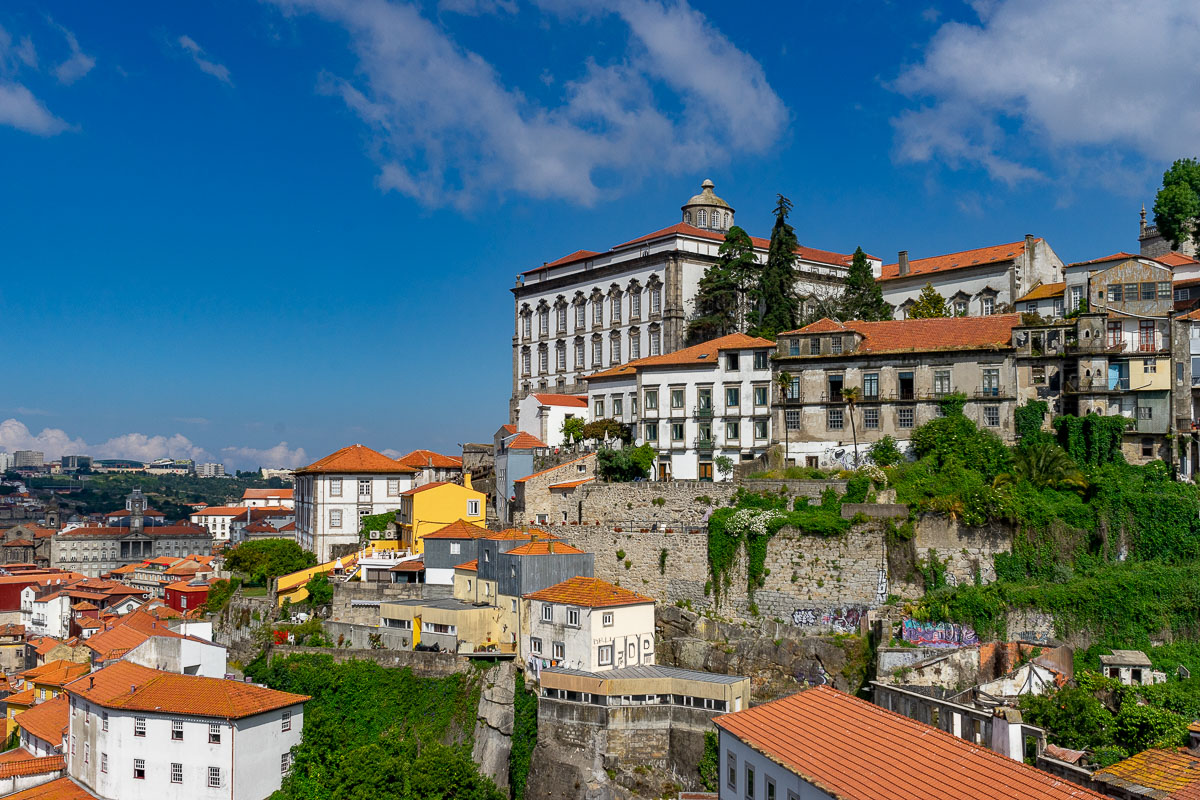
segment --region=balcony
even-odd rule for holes
[[[694,416],[703,419],[711,419],[714,414],[712,406],[704,407],[697,406],[694,410]]]
[[[694,444],[695,446],[695,450],[700,453],[712,453],[714,449],[714,441],[711,439],[697,439]]]

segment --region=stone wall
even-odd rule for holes
[[[335,582],[332,604],[331,619],[338,621],[361,625],[378,625],[380,617],[378,605],[355,605],[355,601],[362,603],[376,603],[407,599],[421,599],[427,595],[426,589],[435,589],[421,584],[394,584],[378,582]]]
[[[742,486],[749,491],[758,492],[779,493],[786,489],[786,493],[793,497],[802,496],[818,500],[826,489],[832,488],[840,495],[846,492],[847,480],[758,479],[742,481]]]
[[[580,520],[579,502],[590,484],[585,484],[570,490],[549,490],[551,485],[596,478],[596,453],[589,453],[549,467],[514,484],[513,524],[518,525],[560,523]],[[539,515],[544,516],[545,522],[539,522]]]
[[[581,487],[582,495],[576,500],[582,503],[582,521],[602,524],[621,525],[629,521],[658,523],[660,527],[670,525],[702,525],[710,508],[727,505],[738,487],[728,482],[671,481],[666,482],[594,483]],[[577,514],[569,517],[572,522],[577,519]]]
[[[337,621],[323,621],[322,627],[326,635],[337,645],[354,649],[371,650],[376,649],[395,650],[408,649],[405,644],[411,637],[411,633],[395,629],[390,629],[376,626],[379,621],[378,609],[375,609],[374,624],[355,624]],[[376,646],[372,637],[378,637]]]
[[[273,645],[268,655],[271,660],[295,654],[330,655],[336,663],[358,660],[374,662],[384,667],[395,668],[410,668],[416,676],[437,678],[459,673],[467,673],[472,669],[467,659],[460,658],[452,654],[389,650],[309,647],[286,645]]]

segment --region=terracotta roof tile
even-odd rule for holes
[[[478,568],[478,559],[474,559],[470,561],[453,567],[455,569],[460,569],[468,571],[477,572]]]
[[[491,531],[479,525],[467,522],[463,520],[459,520],[423,536],[422,539],[474,539],[485,538],[490,535]]]
[[[415,559],[408,561],[402,562],[389,569],[390,572],[423,572],[426,568],[423,559]]]
[[[442,486],[452,484],[448,481],[435,481],[404,491],[401,496],[410,496]]]
[[[242,500],[261,499],[294,499],[294,490],[290,488],[272,489],[268,488],[264,489],[248,488],[244,490]]]
[[[27,756],[22,759],[12,759],[0,764],[0,779],[22,776],[39,775],[52,772],[59,772],[65,769],[65,760],[63,755],[56,755],[36,757],[27,751],[19,750],[13,752],[19,753],[24,752]],[[61,740],[55,740],[56,743]]]
[[[520,556],[578,554],[584,554],[585,552],[564,542],[550,540],[552,541],[532,541],[508,551],[507,555]]]
[[[25,627],[23,624],[13,623],[7,623],[0,626],[0,636],[10,636],[23,637],[25,634]]]
[[[91,667],[87,664],[81,664],[60,659],[20,673],[25,679],[41,685],[60,687],[80,676],[89,672]]]
[[[179,536],[183,535],[200,536],[209,535],[207,529],[200,526],[186,525],[146,526],[142,531],[147,535],[152,537],[163,536]],[[70,538],[96,536],[113,537],[129,534],[129,528],[113,527],[88,526],[65,531],[59,532],[59,538]]]
[[[1012,328],[1020,324],[1020,313],[976,317],[959,317],[899,320],[879,322],[850,321],[839,323],[824,319],[798,330],[786,332],[780,335],[841,331],[858,333],[864,337],[859,346],[846,354],[906,352],[976,349],[992,350],[1011,347]]]
[[[546,393],[535,393],[534,397],[542,404],[568,407],[587,408],[587,395],[581,395],[560,394]]]
[[[680,223],[614,246],[613,250],[641,243],[666,236],[682,234],[714,241],[722,242],[726,239],[724,234],[699,228],[685,223]],[[799,245],[794,252],[805,260],[832,265],[849,266],[853,258],[853,254],[843,254]],[[769,246],[769,239],[751,236],[751,241],[756,248],[766,250]]]
[[[95,796],[87,791],[67,777],[63,777],[10,795],[5,800],[94,800]]]
[[[15,539],[3,543],[3,546],[8,547],[29,547],[34,546],[34,542],[26,539]]]
[[[774,761],[839,800],[913,800],[933,797],[949,800],[1063,800],[1070,798],[1098,800],[1103,796],[949,734],[822,685],[740,712],[715,717],[715,724]]]
[[[396,459],[400,464],[420,470],[431,467],[441,469],[462,469],[462,457],[448,456],[440,454],[433,451],[418,449]]]
[[[1119,788],[1141,787],[1165,793],[1175,792],[1200,781],[1200,759],[1194,754],[1183,748],[1175,749],[1157,749],[1147,750],[1094,773],[1093,781]]]
[[[44,741],[56,746],[60,744],[69,722],[69,700],[66,694],[60,694],[52,699],[37,705],[17,715],[16,720],[18,726]]]
[[[310,697],[260,687],[242,682],[159,671],[120,661],[73,682],[65,688],[68,692],[105,707],[137,711],[149,711],[237,719],[306,702]]]
[[[917,259],[910,259],[908,275],[900,276],[898,263],[882,265],[880,280],[888,280],[948,272],[952,270],[1015,260],[1023,256],[1025,247],[1025,240],[1016,242],[967,250],[943,255]],[[1034,241],[1040,242],[1041,238]]]
[[[31,707],[36,703],[37,697],[37,690],[31,687],[18,693],[10,695],[3,700],[10,706],[16,706]]]
[[[1089,260],[1071,263],[1067,266],[1083,266],[1106,263],[1108,262],[1122,260],[1141,258],[1141,256],[1122,251],[1109,255]]]
[[[592,454],[588,454],[577,458],[570,460],[549,468],[515,480],[514,483],[521,483],[536,477],[547,474],[559,469],[594,456]]]
[[[366,446],[355,444],[341,449],[307,466],[295,471],[296,475],[325,473],[398,474],[410,474],[416,471]]]
[[[1034,301],[1044,299],[1049,299],[1057,297],[1062,297],[1065,291],[1066,282],[1058,282],[1054,283],[1044,283],[1037,286],[1021,297],[1016,302]]]
[[[561,490],[572,489],[584,484],[594,481],[595,477],[589,477],[583,479],[558,483],[550,485],[547,489],[554,490]]]
[[[542,590],[525,595],[526,599],[567,604],[593,608],[635,605],[655,602],[653,598],[644,596],[594,577],[577,576]]]
[[[1197,259],[1188,256],[1177,251],[1173,251],[1153,259],[1169,267],[1190,265],[1200,263]]]
[[[516,433],[515,437],[506,443],[505,447],[510,450],[519,450],[546,449],[550,447],[538,438],[524,431]]]
[[[540,267],[528,271],[525,274],[564,265],[583,260],[599,255],[597,251],[582,250],[578,250],[553,261],[545,263]]]
[[[496,533],[492,533],[486,537],[487,539],[505,541],[517,540],[524,541],[558,539],[562,537],[537,528],[525,527],[527,528],[508,528]]]
[[[202,584],[193,584],[186,580],[182,580],[167,585],[163,588],[181,592],[208,592],[210,588],[210,584],[206,582]]]
[[[131,516],[132,512],[126,509],[122,509],[104,514],[105,518],[122,518]],[[143,511],[143,516],[150,517],[163,517],[165,516],[162,512],[148,508]]]
[[[639,359],[589,375],[584,376],[584,380],[590,380],[626,376],[634,374],[641,368],[660,366],[717,366],[719,351],[732,349],[755,348],[774,348],[777,344],[770,340],[741,333],[734,333],[669,353]]]

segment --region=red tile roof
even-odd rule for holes
[[[545,263],[542,266],[531,271],[537,271],[537,269],[543,269],[561,266],[578,261],[584,260],[599,255],[599,252],[586,250],[578,250],[553,261]]]
[[[147,526],[142,531],[147,535],[152,537],[161,536],[174,536],[193,535],[206,536],[210,533],[203,527],[189,524],[185,525]],[[129,529],[124,527],[108,527],[91,526],[73,529],[69,531],[59,532],[60,538],[87,537],[92,536],[112,537],[125,535],[129,534]]]
[[[3,546],[8,547],[30,547],[34,546],[34,542],[24,539],[18,539],[20,538],[5,542],[4,542]]]
[[[505,447],[510,450],[518,450],[547,449],[549,446],[533,435],[523,431],[517,433],[514,438],[507,442]]]
[[[186,580],[182,580],[167,585],[164,589],[170,589],[179,592],[208,592],[210,588],[210,584],[206,582],[202,584],[192,584]]]
[[[880,280],[889,280],[903,277],[922,276],[986,264],[999,263],[1014,260],[1023,256],[1025,247],[1025,239],[1017,242],[967,250],[959,252],[913,260],[909,260],[909,273],[904,276],[899,275],[899,263],[882,265]],[[1040,242],[1041,238],[1034,241]]]
[[[1074,262],[1067,266],[1082,266],[1105,263],[1113,261],[1140,258],[1140,256],[1122,251],[1110,255],[1085,261]]]
[[[485,538],[490,535],[491,531],[479,525],[462,520],[458,520],[423,536],[422,539],[474,539]]]
[[[1054,283],[1044,283],[1037,286],[1014,302],[1034,301],[1044,299],[1049,299],[1062,296],[1065,290],[1065,282],[1058,282]]]
[[[248,488],[244,490],[242,500],[263,499],[294,499],[294,490],[290,488],[272,489],[262,489]]]
[[[0,625],[0,636],[10,636],[23,637],[25,633],[25,627],[23,624],[11,623]]]
[[[536,393],[533,395],[539,402],[545,405],[549,405],[582,408],[587,408],[587,395],[580,395]]]
[[[514,483],[521,483],[536,477],[550,473],[556,470],[586,459],[590,457],[594,457],[594,454],[586,454],[586,455],[570,460],[549,468],[515,480]]]
[[[838,800],[915,800],[920,797],[950,800],[1065,800],[1069,798],[1102,800],[1099,794],[939,730],[822,685],[740,712],[715,717],[716,725]]]
[[[389,572],[422,572],[426,569],[423,558],[402,562],[390,568]]]
[[[451,481],[435,481],[405,491],[400,496],[411,496],[426,491],[442,486],[451,484]]]
[[[298,475],[329,473],[350,473],[373,474],[379,473],[396,474],[410,474],[416,471],[366,446],[355,444],[341,449],[307,466],[294,471]]]
[[[661,366],[716,366],[718,362],[717,356],[721,350],[752,348],[774,348],[776,343],[770,340],[741,333],[734,333],[669,353],[639,359],[586,376],[584,380],[591,380],[634,375],[639,368]]]
[[[476,572],[478,568],[478,559],[475,559],[468,562],[452,567],[455,569],[459,569]]]
[[[1153,259],[1167,266],[1173,267],[1178,266],[1182,266],[1200,263],[1194,258],[1173,250],[1162,256],[1157,257]]]
[[[524,596],[528,599],[596,608],[646,604],[653,604],[655,599],[644,596],[594,577],[577,576],[542,590]]]
[[[104,514],[105,518],[122,518],[131,516],[132,512],[126,509],[122,509]],[[143,516],[150,517],[165,517],[163,513],[156,510],[147,508],[143,511]]]
[[[37,705],[17,715],[16,722],[22,728],[38,738],[55,746],[61,745],[63,734],[69,723],[69,700],[65,694],[60,694],[52,699]]]
[[[564,542],[558,541],[546,541],[532,541],[508,551],[507,554],[516,556],[539,555],[585,554],[585,552]]]
[[[1161,797],[1200,782],[1200,762],[1195,754],[1184,748],[1172,749],[1157,749],[1147,750],[1093,773],[1093,781],[1115,787],[1132,789],[1139,794],[1145,793],[1149,797]],[[1153,794],[1144,790],[1154,790]]]
[[[306,702],[310,697],[260,687],[237,681],[171,673],[147,668],[127,662],[120,661],[72,682],[65,689],[70,693],[107,708],[237,719]]]
[[[63,755],[55,755],[38,757],[21,747],[3,754],[0,758],[0,779],[22,776],[29,776],[61,771],[65,769],[65,760]],[[61,737],[52,741],[56,745],[61,742]]]
[[[547,488],[551,490],[561,490],[572,489],[584,484],[595,480],[594,476],[582,479],[553,484]]]
[[[561,539],[561,537],[538,528],[528,527],[524,528],[511,528],[505,529],[499,532],[489,534],[486,538],[490,540],[509,541],[517,540],[522,541]]]
[[[462,457],[447,456],[428,450],[417,449],[395,460],[400,463],[418,470],[431,467],[441,469],[462,469]]]
[[[863,335],[863,340],[855,350],[846,352],[856,355],[868,353],[919,352],[946,350],[992,350],[1011,347],[1012,328],[1020,324],[1020,313],[975,317],[958,317],[899,320],[876,322],[849,321],[842,323],[824,319],[800,329],[779,334],[784,335],[843,331]]]
[[[90,665],[59,659],[25,671],[20,674],[23,678],[36,684],[48,686],[61,686],[90,671]]]
[[[63,777],[10,795],[4,800],[94,800],[95,796],[87,791],[67,777]]]

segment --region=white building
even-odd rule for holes
[[[122,661],[66,684],[65,690],[71,699],[66,769],[70,777],[104,800],[201,800],[205,798],[235,798],[239,800],[262,800],[278,790],[291,765],[291,749],[300,743],[306,697],[234,681],[174,674]]]
[[[247,509],[242,506],[208,506],[189,515],[189,519],[192,524],[205,528],[212,536],[214,543],[221,542],[229,542],[231,538],[231,531],[234,520],[245,514]]]
[[[577,576],[545,589],[524,595],[524,615],[528,623],[521,627],[529,633],[522,637],[522,658],[527,662],[539,662],[541,666],[555,666],[591,672],[599,672],[625,667],[654,664],[655,603],[653,599],[593,577]]]
[[[249,488],[243,491],[242,505],[249,508],[278,507],[294,508],[294,490],[290,488],[273,489],[269,488],[263,489]]]
[[[210,477],[225,477],[225,465],[216,463],[204,463],[195,465],[195,474],[199,477],[209,478]]]
[[[562,431],[564,422],[570,418],[580,418],[584,423],[588,422],[588,399],[586,395],[575,395],[544,393],[532,393],[519,400],[516,426],[518,431],[525,432],[552,446],[566,443]]]
[[[42,451],[24,450],[18,450],[13,452],[13,462],[12,466],[15,468],[28,467],[36,467],[41,468],[44,464],[44,454]]]
[[[765,453],[771,441],[771,355],[776,343],[743,334],[733,334],[660,356],[650,357],[586,376],[591,420],[609,418],[635,426],[635,442],[639,445],[648,443],[658,451],[654,477],[658,480],[682,479],[727,480],[730,476],[718,474],[713,459],[724,454],[736,463]]]
[[[69,636],[71,613],[71,606],[78,601],[72,598],[65,585],[60,588],[34,585],[24,587],[21,592],[21,623],[29,634],[64,639]]]
[[[13,455],[7,452],[0,451],[0,473],[6,472],[12,469],[14,465]]]
[[[333,559],[332,547],[347,546],[355,550],[360,542],[360,518],[396,510],[401,507],[401,495],[412,487],[418,471],[367,447],[356,443],[295,471],[295,501],[297,541],[302,548],[314,552],[322,563]]]
[[[1062,281],[1063,263],[1045,240],[1027,235],[1023,241],[975,249],[943,255],[910,260],[907,251],[900,251],[897,263],[883,265],[878,276],[885,301],[893,307],[895,319],[907,318],[907,312],[926,284],[931,284],[946,301],[951,313],[956,316],[984,316],[1002,312],[1036,285]]]
[[[683,347],[699,283],[707,267],[718,261],[718,250],[734,220],[734,208],[713,193],[713,183],[705,180],[701,192],[683,204],[679,223],[614,246],[605,252],[580,250],[520,274],[514,287],[513,386],[509,421],[517,422],[517,402],[531,392],[582,393],[582,376],[640,358],[673,352]],[[823,299],[838,294],[853,256],[800,246],[796,251],[797,290],[803,299]],[[752,238],[758,260],[765,263],[769,240]],[[881,261],[869,256],[876,272]]]

